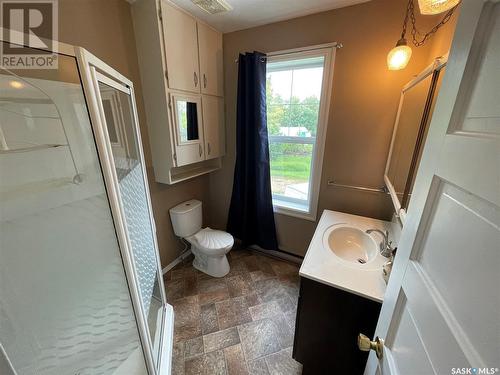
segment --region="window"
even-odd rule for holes
[[[333,56],[333,47],[313,48],[298,52],[287,52],[268,55],[266,92],[267,98],[267,123],[269,140],[271,181],[274,211],[313,220],[316,220],[316,213],[327,119],[330,88],[330,68]]]

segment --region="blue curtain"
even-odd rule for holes
[[[195,140],[199,138],[198,134],[198,130],[197,107],[197,103],[187,102],[187,139],[190,140]]]
[[[257,245],[266,249],[273,250],[278,248],[272,202],[267,124],[266,115],[266,66],[265,55],[254,51],[254,53],[239,54],[238,75],[236,160],[232,195],[228,219],[227,230],[246,245]]]

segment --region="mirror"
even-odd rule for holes
[[[438,76],[437,76],[433,94],[431,100],[427,119],[425,124],[422,128],[421,140],[419,145],[416,149],[413,156],[414,164],[414,170],[409,174],[406,187],[407,193],[403,197],[402,205],[406,211],[407,209],[411,198],[416,175],[423,151],[423,147],[426,139],[429,128],[430,121],[433,113],[437,97],[445,72],[446,68],[442,67],[438,72]]]
[[[397,129],[393,144],[390,162],[387,174],[393,186],[399,201],[402,202],[406,184],[410,171],[410,167],[418,135],[424,115],[427,97],[430,91],[433,75],[429,75],[406,91],[403,95],[403,100],[400,107],[399,120],[397,124]]]
[[[391,145],[385,171],[384,180],[392,199],[396,213],[403,223],[411,197],[414,183],[434,106],[445,69],[446,59],[437,59],[433,64],[407,84],[403,88],[393,133]]]
[[[191,99],[189,98],[174,97],[175,109],[174,113],[176,126],[178,131],[179,143],[185,143],[191,141],[195,141],[199,140],[199,120],[198,111],[200,108],[200,103],[198,98]]]

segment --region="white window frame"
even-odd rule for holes
[[[273,195],[273,205],[274,213],[295,217],[316,222],[323,161],[324,151],[329,114],[333,81],[333,76],[335,55],[338,44],[336,43],[325,44],[274,52],[267,54],[267,63],[311,57],[324,56],[324,62],[323,77],[319,109],[316,137],[295,137],[273,136],[268,137],[269,143],[273,140],[285,143],[314,144],[312,157],[311,174],[309,182],[308,210],[304,210],[298,207],[304,202],[302,200],[280,196],[279,198]]]

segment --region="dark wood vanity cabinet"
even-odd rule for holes
[[[357,339],[359,332],[373,338],[381,306],[380,303],[359,296],[306,278],[301,277],[300,294],[298,304],[293,351],[293,358],[303,364],[303,375],[312,374],[316,375],[325,374],[363,374],[369,352],[361,352],[357,346]]]

